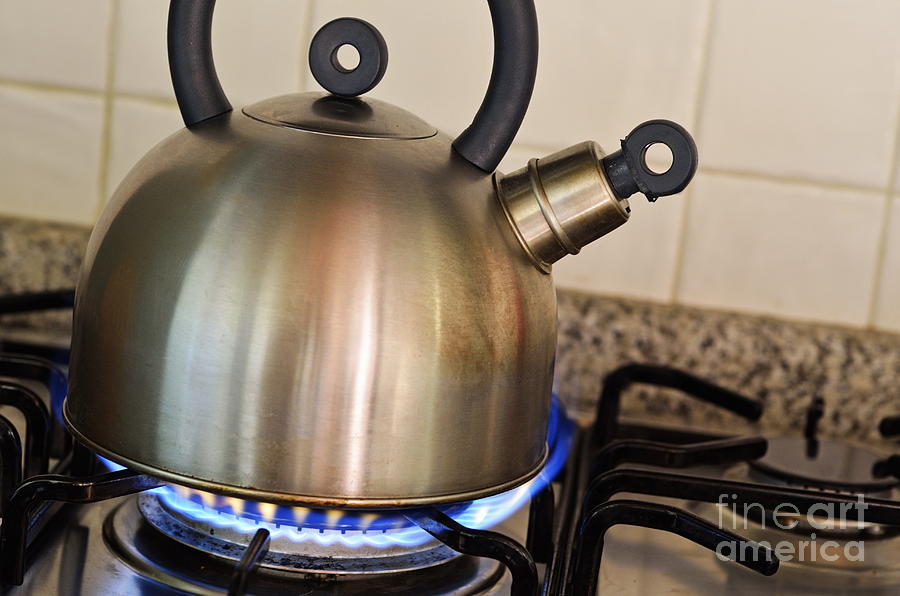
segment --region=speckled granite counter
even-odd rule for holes
[[[10,218],[0,218],[0,294],[5,294],[48,289],[59,289],[74,286],[89,235],[89,230],[83,227],[55,224]],[[55,336],[68,335],[70,331],[70,312],[58,311],[39,314],[8,316],[0,318],[0,332],[11,329],[33,331],[44,331]]]
[[[821,424],[823,434],[874,439],[878,422],[884,415],[900,413],[900,335],[780,321],[774,319],[560,291],[559,300],[560,326],[556,390],[574,412],[590,416],[604,375],[617,366],[634,361],[675,366],[745,394],[765,400],[767,408],[760,427],[773,430],[801,429],[810,400],[820,396],[826,401],[826,415]],[[73,286],[89,233],[85,228],[0,218],[0,293],[6,293]],[[713,408],[679,396],[676,392],[634,387],[623,398],[624,415],[645,415],[722,427],[747,423]],[[41,331],[60,338],[70,332],[69,312],[0,318],[0,333]]]
[[[560,330],[555,389],[577,413],[590,413],[597,398],[603,374],[623,364],[633,362],[671,365],[765,402],[766,412],[759,426],[773,430],[802,430],[806,413],[814,397],[824,398],[827,412],[819,427],[824,435],[876,438],[878,421],[886,415],[900,413],[900,339],[898,335],[784,321],[769,318],[595,296],[561,291],[559,298]],[[712,407],[679,396],[677,392],[634,387],[623,398],[622,413],[680,419],[725,428],[746,422]]]

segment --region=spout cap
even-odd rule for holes
[[[666,120],[650,120],[636,127],[621,143],[621,149],[607,156],[602,160],[603,166],[610,184],[617,197],[624,199],[637,192],[643,193],[649,201],[654,202],[658,197],[676,194],[684,190],[695,174],[698,164],[698,153],[693,138],[683,127],[676,123]],[[672,153],[672,164],[665,172],[659,173],[652,170],[646,162],[646,153],[649,148],[657,144],[665,144]]]

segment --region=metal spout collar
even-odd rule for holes
[[[605,235],[629,220],[630,208],[627,200],[618,198],[614,193],[603,169],[601,161],[605,155],[597,143],[588,141],[568,148],[544,158],[530,160],[527,166],[508,175],[496,174],[495,187],[505,213],[521,244],[533,262],[543,271],[549,272],[552,264],[568,254],[577,254],[582,247]]]

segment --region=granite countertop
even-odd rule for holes
[[[82,261],[90,231],[84,227],[9,218],[0,218],[0,295],[32,291],[73,287]],[[71,330],[71,311],[56,311],[47,313],[7,316],[0,318],[0,333],[39,333],[47,335],[56,340],[69,335]]]
[[[877,426],[882,417],[900,413],[900,335],[778,320],[772,318],[578,293],[559,290],[559,327],[555,390],[577,416],[588,418],[592,415],[604,375],[619,366],[634,362],[674,366],[765,403],[765,414],[755,428],[771,432],[800,431],[812,400],[820,396],[825,401],[825,416],[819,425],[823,436],[851,437],[870,441],[877,438]],[[73,287],[90,232],[86,228],[0,217],[0,294]],[[713,407],[681,396],[675,391],[636,386],[623,395],[622,413],[722,428],[747,427],[747,422]],[[0,317],[0,335],[36,334],[58,341],[67,339],[71,331],[70,311]]]
[[[757,427],[765,430],[799,432],[804,427],[807,410],[817,396],[825,401],[825,415],[819,426],[823,436],[838,436],[872,440],[878,438],[877,425],[884,416],[900,414],[900,335],[784,321],[771,318],[559,291],[560,324],[555,389],[576,413],[591,413],[598,396],[604,373],[630,362],[667,365],[679,368],[765,403],[765,412]],[[736,416],[697,401],[686,399],[674,391],[634,387],[623,397],[622,412],[627,415],[648,415],[725,428],[748,424]]]

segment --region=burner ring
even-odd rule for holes
[[[426,592],[448,596],[460,596],[478,593],[494,593],[506,584],[505,568],[494,560],[463,556],[457,556],[438,565],[390,573],[379,573],[380,569],[371,569],[372,573],[328,573],[292,568],[288,570],[260,566],[251,577],[252,593],[262,596],[279,596],[285,594],[330,593],[336,590],[347,596],[370,596],[374,594],[390,593],[399,596],[418,596]],[[232,580],[236,565],[233,559],[221,557],[175,539],[149,523],[139,508],[139,496],[132,496],[113,508],[103,522],[103,540],[115,557],[147,581],[173,588],[179,592],[207,596],[224,596]],[[154,496],[144,492],[145,497]]]
[[[391,536],[409,532],[409,528],[373,531],[315,530],[290,528],[280,524],[240,518],[218,512],[216,516],[233,522],[267,529],[272,533],[269,551],[262,561],[261,566],[272,569],[343,575],[402,572],[439,565],[462,555],[432,539],[410,544],[392,543]],[[145,520],[153,527],[168,537],[194,549],[237,563],[254,534],[237,527],[192,518],[168,506],[158,493],[149,492],[138,495],[138,506]],[[385,538],[385,546],[377,546],[370,543],[348,544],[355,537],[367,535]],[[307,539],[301,539],[300,531],[307,533]]]

